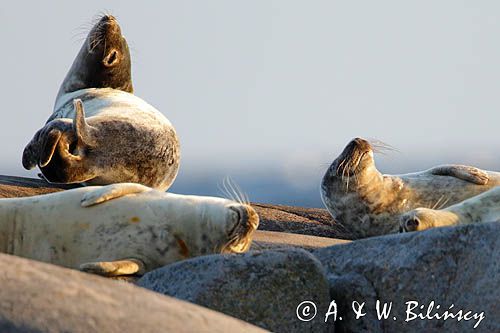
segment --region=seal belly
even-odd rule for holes
[[[43,174],[48,181],[56,183],[83,183],[93,185],[104,185],[123,182],[133,182],[166,191],[176,178],[180,163],[180,145],[175,129],[165,116],[143,100],[127,92],[106,88],[99,89],[89,88],[65,94],[58,99],[54,113],[47,124],[35,136],[23,153],[23,166],[30,168],[38,164]],[[45,160],[39,156],[48,156]],[[42,144],[49,141],[50,145]]]

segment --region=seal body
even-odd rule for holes
[[[23,166],[28,170],[38,165],[45,179],[54,183],[83,183],[93,185],[101,185],[124,182],[135,182],[163,190],[168,189],[176,177],[180,162],[180,150],[178,137],[172,124],[156,109],[132,93],[131,62],[127,44],[115,19],[107,14],[92,29],[62,84],[58,94],[53,112],[44,127],[39,130],[25,148],[23,155]]]
[[[185,258],[214,253],[246,251],[250,246],[252,235],[258,225],[258,216],[250,206],[222,198],[179,195],[157,191],[138,184],[115,184],[103,187],[93,186],[79,188],[51,194],[22,198],[0,199],[0,251],[7,253],[72,268],[77,268],[104,275],[121,275],[142,273]],[[127,190],[122,192],[124,185]]]
[[[322,199],[326,207],[334,219],[352,232],[359,238],[398,232],[400,214],[419,207],[438,208],[447,207],[484,192],[500,184],[500,173],[480,170],[476,168],[462,165],[444,165],[435,167],[425,171],[401,175],[383,175],[377,169],[374,162],[372,145],[364,139],[356,138],[351,141],[337,159],[335,159],[326,172],[322,180],[320,190]]]
[[[500,222],[500,185],[490,190],[451,206],[441,210],[425,208],[417,208],[402,215],[400,219],[400,232],[420,231],[436,227],[453,226],[467,224],[473,224],[487,222]]]

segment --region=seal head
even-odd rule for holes
[[[445,216],[439,216],[441,215],[446,215],[436,210],[425,208],[418,208],[409,212],[402,214],[400,218],[400,232],[406,232],[419,231],[435,227],[434,221],[445,218]]]
[[[363,237],[375,230],[381,234],[392,232],[397,232],[397,226],[392,230],[394,226],[385,222],[389,215],[398,213],[404,203],[403,199],[398,202],[402,183],[400,179],[384,176],[377,170],[374,159],[374,146],[366,140],[361,138],[355,138],[349,142],[340,155],[332,163],[323,177],[321,185],[321,196],[324,204],[334,219],[348,227],[358,237]]]
[[[345,193],[355,191],[360,187],[369,187],[378,184],[382,181],[382,174],[376,169],[373,154],[373,150],[372,146],[368,141],[361,138],[355,138],[349,142],[340,155],[333,161],[323,178],[321,186],[322,192],[326,197],[330,197],[333,193],[340,192]]]
[[[250,247],[253,236],[253,233],[257,228],[259,224],[259,217],[255,210],[248,204],[240,204],[229,206],[229,208],[237,214],[232,220],[232,224],[229,230],[228,229],[229,241],[223,247],[220,252],[225,253],[239,253],[246,252]]]
[[[131,74],[131,57],[126,39],[122,36],[121,29],[116,19],[111,15],[104,15],[92,29],[88,35],[64,80],[58,93],[58,98],[64,94],[87,88],[111,88],[133,93],[133,88]]]

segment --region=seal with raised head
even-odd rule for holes
[[[430,228],[489,222],[500,222],[500,185],[488,191],[441,210],[425,208],[418,208],[403,214],[400,219],[400,232],[422,231]]]
[[[177,175],[180,159],[179,141],[174,128],[165,116],[146,102],[132,94],[131,61],[127,43],[115,18],[110,15],[104,15],[90,32],[61,86],[57,96],[53,113],[44,127],[39,130],[25,148],[23,155],[23,166],[27,169],[31,169],[38,165],[45,179],[54,183],[83,183],[93,185],[101,185],[123,182],[133,182],[164,190],[168,189]]]
[[[88,186],[56,193],[22,198],[0,199],[0,251],[6,253],[107,276],[118,276],[140,274],[182,259],[213,253],[238,253],[246,251],[250,247],[253,234],[259,223],[258,215],[250,205],[222,198],[180,195],[158,191],[139,184],[121,183],[105,186]]]
[[[474,167],[459,165],[445,165],[437,166],[425,171],[401,175],[385,175],[379,172],[375,165],[372,145],[366,140],[357,137],[348,144],[338,158],[334,160],[323,177],[320,190],[322,199],[324,204],[336,222],[340,223],[359,238],[398,232],[400,214],[421,207],[435,208],[439,206],[443,208],[457,203],[486,191],[500,184],[500,173],[480,170]]]

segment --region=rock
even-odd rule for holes
[[[253,241],[251,246],[251,250],[260,250],[282,248],[298,247],[309,250],[347,243],[351,241],[346,240],[331,238],[305,235],[280,232],[267,231],[257,230],[254,235]]]
[[[349,240],[354,239],[354,235],[352,234],[340,224],[335,223],[326,209],[297,207],[277,205],[272,205],[256,203],[252,203],[260,218],[259,230],[293,233],[315,236],[345,239]]]
[[[339,315],[343,317],[343,321],[337,321],[335,332],[460,332],[471,331],[480,318],[459,321],[450,318],[445,321],[441,320],[417,319],[405,322],[407,306],[406,302],[415,301],[424,306],[422,310],[417,308],[409,312],[426,314],[430,302],[435,301],[433,313],[443,314],[453,304],[452,313],[456,313],[461,309],[479,314],[484,311],[484,318],[474,331],[481,332],[500,332],[500,222],[457,227],[437,228],[422,232],[391,235],[361,240],[348,244],[312,251],[327,269],[332,298],[339,304]],[[378,321],[375,310],[376,299],[382,302],[393,302],[389,319]],[[365,316],[355,321],[351,305],[353,301],[364,302]],[[441,309],[435,310],[439,303]],[[414,317],[409,313],[409,319]]]
[[[329,299],[328,284],[325,273],[319,262],[307,251],[300,249],[288,249],[250,252],[240,255],[215,255],[200,257],[172,264],[148,273],[138,281],[138,285],[151,290],[195,303],[246,321],[274,332],[323,332],[327,329],[320,315],[310,322],[299,321],[296,316],[296,307],[303,301],[314,300],[319,310],[328,307]]]
[[[249,332],[263,332],[259,328],[211,310],[151,292],[124,282],[114,281],[68,269],[3,254],[0,254],[0,264],[2,268],[0,275],[0,332],[207,332],[216,331]]]
[[[51,193],[67,189],[78,187],[78,185],[51,184],[41,179],[35,179],[20,177],[6,176],[0,175],[0,198],[23,197]]]

